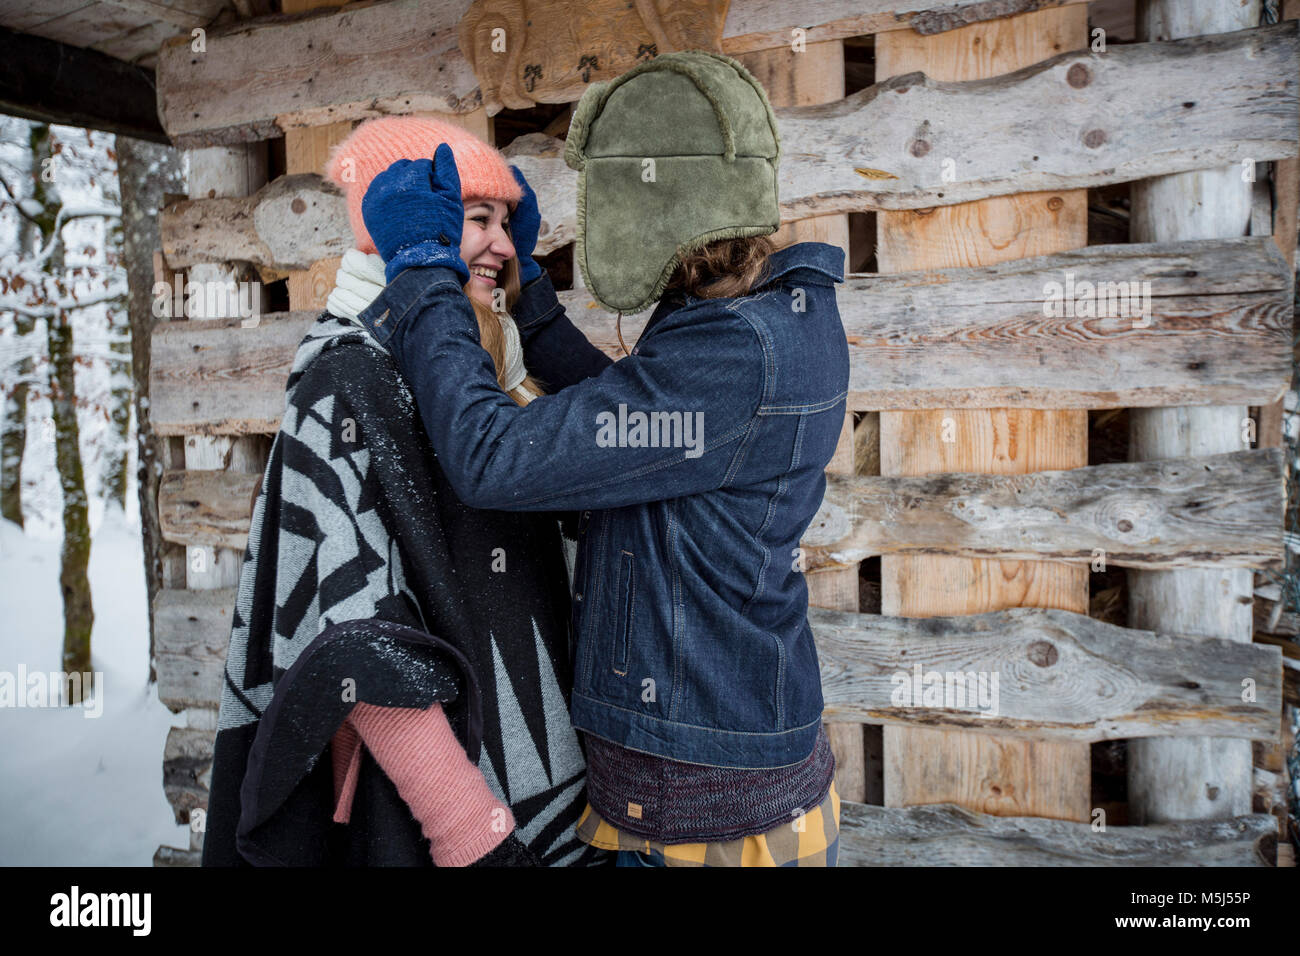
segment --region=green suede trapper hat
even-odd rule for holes
[[[579,172],[577,202],[577,260],[587,288],[599,305],[612,312],[639,313],[659,298],[682,257],[718,239],[772,234],[780,225],[777,179],[780,145],[776,121],[765,90],[736,59],[706,51],[692,50],[660,55],[611,80],[594,83],[586,89],[574,111],[567,138],[564,161]]]

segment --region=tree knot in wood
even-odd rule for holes
[[[1069,85],[1074,88],[1080,89],[1088,85],[1091,81],[1091,75],[1086,65],[1082,63],[1075,63],[1068,69],[1066,78]]]
[[[1036,666],[1044,668],[1053,666],[1059,660],[1059,653],[1054,645],[1047,641],[1036,641],[1027,648],[1027,657]]]

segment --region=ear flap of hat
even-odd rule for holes
[[[574,109],[566,139],[564,158],[567,165],[575,171],[581,171],[585,165],[585,149],[592,121],[599,113],[612,81],[598,81],[590,85],[584,92]]]

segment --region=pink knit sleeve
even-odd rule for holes
[[[361,753],[361,740],[352,724],[345,720],[334,736],[331,747],[335,802],[334,822],[349,823],[352,804],[359,772]]]
[[[495,797],[479,769],[469,760],[438,702],[425,709],[384,707],[357,702],[347,719],[412,811],[431,844],[431,856],[438,867],[468,866],[498,846],[516,827],[510,808]]]

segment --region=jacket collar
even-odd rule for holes
[[[820,242],[800,242],[778,250],[769,257],[770,274],[766,281],[753,289],[754,293],[782,282],[804,281],[822,285],[843,281],[844,250],[837,246]],[[706,300],[692,296],[675,293],[661,298],[644,327],[638,342],[666,315],[677,309],[695,304]]]
[[[772,285],[797,279],[822,284],[844,281],[843,267],[845,255],[843,250],[838,246],[820,242],[799,242],[777,251],[769,259],[771,270],[769,277],[759,288],[766,288]]]
[[[769,273],[767,279],[753,289],[751,294],[775,285],[797,279],[822,285],[843,281],[844,251],[838,246],[820,242],[799,242],[781,249],[769,256]],[[688,305],[705,300],[688,295],[669,302],[669,308],[684,304]],[[658,316],[666,301],[662,298],[659,306],[653,315]]]

